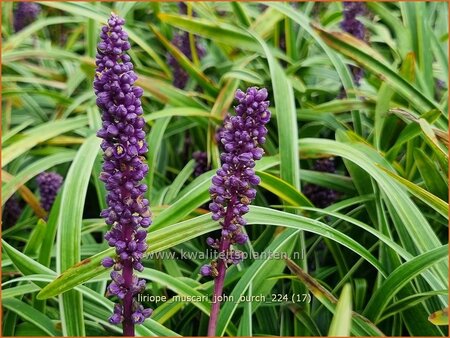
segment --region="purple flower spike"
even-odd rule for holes
[[[22,206],[17,197],[13,195],[13,196],[9,198],[6,202],[2,212],[3,224],[5,227],[9,227],[15,225],[19,219],[23,210]]]
[[[248,206],[255,197],[255,190],[250,186],[259,184],[260,180],[253,170],[256,161],[262,157],[264,150],[257,145],[264,143],[267,132],[265,125],[270,120],[270,113],[268,109],[269,103],[266,99],[268,94],[266,89],[259,89],[252,87],[245,93],[239,90],[236,93],[236,99],[240,102],[235,108],[236,116],[231,116],[226,119],[220,140],[225,150],[221,155],[222,166],[213,178],[210,190],[212,201],[210,208],[214,220],[224,219],[222,223],[223,230],[229,232],[229,239],[232,243],[236,243],[236,236],[238,236],[240,244],[244,243],[240,228],[244,223],[242,216],[249,211]],[[227,215],[228,219],[224,220]]]
[[[115,247],[117,258],[104,258],[102,265],[107,268],[114,267],[111,275],[112,281],[107,289],[109,293],[118,297],[121,302],[114,308],[114,313],[110,318],[110,322],[116,324],[123,323],[124,336],[134,336],[134,325],[142,323],[151,313],[151,309],[144,309],[133,297],[145,288],[145,280],[138,279],[133,271],[143,271],[142,259],[147,249],[146,239],[147,231],[141,228],[147,228],[152,222],[148,199],[143,198],[148,186],[139,182],[146,176],[148,169],[144,156],[148,150],[145,138],[143,112],[141,101],[143,90],[133,84],[137,79],[130,57],[126,52],[130,47],[127,33],[123,31],[124,19],[112,14],[106,25],[102,27],[96,60],[97,65],[94,86],[98,106],[102,113],[102,127],[97,134],[102,140],[101,147],[104,152],[103,170],[100,176],[106,187],[108,208],[102,211],[101,215],[112,228],[104,235],[110,246]]]
[[[168,65],[172,68],[173,74],[173,85],[179,89],[183,89],[186,85],[188,81],[189,76],[185,69],[181,67],[178,62],[172,54],[168,54],[167,59]],[[189,38],[189,33],[185,32],[178,32],[172,39],[171,43],[179,49],[188,59],[192,61],[193,59]],[[195,36],[195,47],[198,58],[201,59],[205,56],[206,52],[203,46],[199,44],[197,36]]]
[[[341,23],[341,27],[346,31],[351,34],[360,39],[363,40],[365,36],[365,29],[361,22],[357,20],[357,16],[363,15],[367,12],[365,4],[362,2],[353,2],[343,2],[343,15],[344,19]]]
[[[167,59],[168,65],[172,68],[173,74],[173,85],[180,89],[184,89],[188,81],[189,76],[187,72],[183,69],[175,58],[172,54],[167,54]],[[175,46],[191,61],[193,60],[192,52],[189,39],[189,33],[185,32],[179,32],[173,36],[171,43]],[[206,52],[203,46],[199,42],[197,36],[194,36],[195,44],[195,49],[199,60],[205,56]],[[178,5],[180,14],[187,15],[187,5],[183,2],[179,2]],[[192,13],[194,17],[196,13]]]
[[[35,21],[41,10],[41,8],[39,4],[31,2],[19,2],[17,7],[14,13],[14,28],[15,32],[18,32],[34,21]]]
[[[333,190],[328,188],[321,187],[314,184],[305,184],[303,191],[305,195],[315,206],[319,208],[323,208],[327,207],[332,204],[336,201],[338,197],[337,193]],[[315,171],[333,173],[336,171],[334,159],[332,157],[327,159],[319,159],[315,161],[314,167],[313,167]]]
[[[216,297],[222,295],[223,285],[227,264],[238,264],[242,259],[242,253],[231,248],[231,244],[245,244],[248,238],[242,231],[242,227],[246,222],[243,216],[250,210],[248,206],[256,196],[256,191],[252,186],[259,184],[260,180],[254,171],[255,161],[261,159],[264,152],[260,145],[264,143],[267,130],[265,126],[270,120],[269,102],[267,101],[268,93],[266,89],[259,89],[251,86],[245,93],[238,89],[235,96],[239,104],[235,107],[236,115],[226,117],[220,136],[220,141],[223,145],[224,151],[221,155],[222,168],[218,169],[212,180],[210,191],[212,202],[209,206],[213,220],[219,221],[222,228],[221,236],[217,248],[221,256],[218,260],[202,267],[200,271],[201,275],[212,275],[215,279],[213,302],[208,329],[208,336],[216,336],[217,321],[220,304]],[[211,246],[216,245],[209,237],[206,243]]]
[[[366,14],[367,11],[364,3],[360,2],[343,2],[344,9],[343,14],[344,19],[341,23],[341,28],[346,32],[361,40],[365,40],[366,32],[365,26],[362,22],[357,19],[357,16]],[[364,75],[364,70],[358,67],[352,66],[350,68],[352,73],[355,84],[359,86],[361,80]]]
[[[41,205],[44,210],[49,211],[51,208],[54,202],[58,192],[63,182],[63,177],[58,174],[53,172],[48,173],[44,172],[37,176],[36,181],[38,185],[41,198]]]
[[[196,163],[194,170],[194,177],[197,177],[211,169],[210,165],[208,165],[207,160],[207,154],[201,151],[197,151],[192,154],[193,159],[197,162]]]

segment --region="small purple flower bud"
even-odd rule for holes
[[[235,243],[236,242],[238,244],[242,245],[246,243],[248,239],[248,236],[246,234],[242,233],[239,233],[234,236]]]
[[[132,321],[136,324],[141,324],[143,323],[145,319],[150,317],[153,311],[152,309],[148,308],[144,309],[142,305],[139,304],[135,301],[133,301],[133,306],[135,309],[131,317],[132,317]]]
[[[107,268],[108,268],[112,267],[115,263],[115,262],[111,257],[107,257],[102,260],[102,265]]]
[[[134,323],[137,324],[141,324],[143,323],[145,319],[141,312],[136,312],[132,314],[132,318]]]
[[[229,254],[228,256],[229,256],[230,263],[233,263],[235,265],[239,264],[243,259],[243,255],[242,252],[236,250],[232,250]]]
[[[137,241],[141,241],[145,239],[147,235],[147,231],[145,230],[138,230],[137,232],[136,230],[135,237]]]
[[[116,325],[121,323],[123,319],[122,315],[117,313],[114,313],[109,319],[108,321],[112,324],[116,324]]]
[[[142,315],[146,318],[149,318],[153,312],[153,309],[149,308],[147,308],[141,311]]]
[[[219,204],[215,203],[210,203],[209,206],[210,211],[213,212],[218,212],[221,208]]]
[[[144,265],[143,267],[142,263],[138,262],[134,262],[133,267],[136,270],[140,272],[142,272],[144,269]]]
[[[255,175],[251,175],[250,177],[249,175],[249,180],[250,184],[255,185],[259,185],[260,181],[260,178],[259,177]]]
[[[205,265],[200,268],[200,274],[203,276],[210,276],[212,271],[212,269],[211,265]]]

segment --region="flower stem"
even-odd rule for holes
[[[208,328],[208,336],[216,336],[216,331],[218,316],[220,308],[220,302],[218,297],[222,296],[224,282],[226,271],[226,267],[224,259],[219,259],[217,270],[218,270],[218,275],[215,279],[214,283],[213,300]],[[222,235],[219,249],[220,253],[224,253],[228,251],[230,246],[230,241],[223,236]]]
[[[133,283],[133,268],[131,259],[126,259],[123,264],[123,270],[124,286],[128,288],[128,291],[123,300],[123,336],[130,337],[128,336],[135,337],[135,326],[132,318],[133,308],[132,310],[133,302],[133,293],[130,289]],[[125,243],[129,243],[131,236],[132,229],[128,226],[124,226],[124,239]]]
[[[229,251],[231,243],[228,236],[221,236],[219,247],[219,256],[217,269],[218,273],[217,277],[215,278],[213,294],[213,302],[211,310],[209,323],[208,328],[208,336],[216,336],[216,331],[218,318],[220,307],[220,302],[218,298],[222,296],[222,294],[226,272],[226,263],[224,259]],[[233,213],[233,209],[237,201],[235,196],[233,196],[228,204],[223,224],[223,228],[226,229],[229,227],[234,216]]]

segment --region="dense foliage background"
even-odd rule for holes
[[[447,327],[434,325],[445,319],[445,312],[429,316],[447,306],[448,280],[448,54],[447,2],[367,3],[367,13],[358,19],[366,26],[365,43],[341,32],[343,3],[260,3],[195,2],[187,5],[187,14],[180,14],[178,3],[142,2],[89,3],[41,2],[41,13],[27,27],[15,33],[13,22],[17,3],[2,2],[2,227],[3,335],[120,335],[120,328],[106,322],[114,303],[104,295],[109,275],[99,262],[111,252],[102,237],[108,227],[98,215],[105,206],[105,190],[99,176],[101,166],[100,141],[95,135],[101,123],[92,87],[99,30],[112,11],[125,18],[132,46],[131,55],[144,92],[143,106],[148,127],[150,173],[146,180],[154,218],[148,237],[149,253],[173,252],[181,259],[163,259],[155,255],[146,260],[143,275],[149,281],[146,295],[167,296],[167,302],[148,302],[155,312],[137,332],[141,335],[205,335],[210,302],[170,302],[174,295],[192,296],[211,295],[213,281],[198,274],[205,260],[180,258],[180,252],[206,252],[206,235],[218,229],[207,210],[210,180],[219,164],[219,147],[215,135],[227,112],[232,112],[235,89],[255,86],[268,88],[272,114],[264,157],[256,167],[262,180],[246,229],[251,241],[242,248],[245,252],[302,252],[304,256],[289,262],[282,260],[246,260],[228,270],[224,292],[235,297],[266,295],[269,302],[222,303],[218,329],[222,335],[322,335],[340,333],[358,335],[448,335]],[[58,172],[65,181],[48,215],[42,207],[35,177],[43,171]],[[334,191],[338,201],[325,208],[315,207],[302,192],[310,184]],[[186,57],[173,38],[181,31],[189,32],[190,53],[198,43],[203,58],[195,52]],[[314,171],[315,159],[335,157],[336,173]],[[197,177],[198,161],[191,155],[196,151],[206,152],[211,169]],[[12,209],[3,206],[13,197],[23,210],[17,222],[11,222]],[[182,68],[190,75],[183,89],[173,86]],[[351,65],[365,70],[360,85],[353,81]]]

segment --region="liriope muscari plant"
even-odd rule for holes
[[[63,182],[63,177],[57,173],[53,172],[43,172],[36,177],[36,181],[38,185],[40,196],[40,203],[42,207],[45,211],[49,211],[51,208],[56,198],[58,192]]]
[[[41,8],[39,4],[31,2],[19,2],[16,9],[14,13],[14,29],[16,33],[21,30],[34,21],[35,21],[41,10]]]
[[[104,267],[113,268],[111,275],[112,281],[108,287],[108,293],[118,297],[119,303],[115,304],[114,311],[109,321],[114,324],[122,323],[124,336],[134,336],[135,324],[140,324],[151,315],[152,309],[144,308],[135,298],[136,294],[145,289],[145,280],[138,278],[134,271],[143,271],[142,259],[147,248],[146,239],[147,229],[151,223],[151,214],[149,208],[149,201],[143,197],[148,187],[140,181],[146,176],[148,169],[144,156],[148,150],[145,138],[143,112],[140,99],[144,91],[133,84],[138,80],[127,52],[130,48],[127,33],[123,30],[124,20],[112,13],[106,25],[102,27],[96,60],[96,70],[94,86],[98,106],[102,113],[102,127],[97,134],[102,140],[101,147],[104,161],[100,178],[105,184],[107,191],[107,208],[100,213],[107,223],[113,227],[104,235],[110,246],[115,247],[116,257],[105,258],[102,262]]]
[[[220,157],[222,164],[212,179],[212,184],[209,190],[212,201],[209,206],[214,221],[219,221],[222,228],[220,239],[207,238],[207,244],[218,251],[218,259],[214,260],[209,264],[202,266],[199,272],[204,276],[211,276],[215,278],[214,282],[213,299],[207,335],[212,336],[216,334],[217,321],[220,307],[219,298],[222,294],[227,265],[232,264],[238,264],[242,259],[242,252],[233,248],[233,244],[245,244],[249,238],[242,229],[246,222],[243,216],[250,210],[248,206],[256,196],[256,191],[252,186],[258,185],[261,181],[254,171],[255,161],[261,159],[264,152],[260,145],[264,143],[267,130],[265,126],[270,119],[269,101],[266,101],[268,94],[266,89],[260,89],[254,87],[247,89],[246,94],[238,89],[235,96],[239,103],[235,108],[236,115],[227,118],[221,133],[221,140],[224,150]]]

